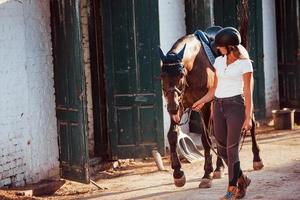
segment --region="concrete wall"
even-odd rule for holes
[[[159,13],[160,43],[161,49],[166,53],[178,39],[186,34],[185,15],[185,7],[184,0],[159,0]],[[170,120],[169,115],[166,108],[166,102],[163,98],[163,110],[164,124],[164,128],[165,142],[166,146],[169,146],[167,139],[167,134],[170,124]]]
[[[22,185],[26,183],[36,182],[59,174],[58,150],[57,137],[57,129],[55,111],[55,103],[53,73],[51,36],[50,19],[50,1],[46,0],[42,1],[34,0],[28,1],[0,0],[0,107],[0,186]]]
[[[277,51],[276,27],[275,1],[271,0],[262,1],[263,29],[263,38],[264,60],[264,70],[265,86],[266,114],[267,118],[271,116],[271,110],[279,108],[279,97],[278,78],[278,74]]]

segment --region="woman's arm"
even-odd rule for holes
[[[249,130],[251,127],[251,120],[253,113],[253,97],[252,99],[253,93],[253,89],[254,83],[253,78],[253,74],[252,72],[248,72],[244,74],[243,73],[244,88],[245,106],[245,122],[243,126],[243,127],[245,130]]]
[[[217,82],[218,82],[216,74],[215,73],[214,78],[213,86],[209,88],[209,89],[206,95],[204,96],[193,104],[192,109],[196,111],[200,111],[202,107],[203,107],[205,103],[209,102],[214,98],[215,92],[217,86]]]

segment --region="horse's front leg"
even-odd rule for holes
[[[181,164],[178,155],[176,151],[177,145],[177,134],[178,130],[176,125],[171,119],[171,125],[167,136],[168,136],[169,145],[170,145],[171,166],[174,171],[173,174],[174,183],[177,187],[181,187],[185,185],[186,179],[184,173],[181,169]]]
[[[258,145],[257,142],[255,130],[255,122],[253,118],[252,121],[252,127],[250,131],[251,133],[252,144],[253,160],[253,169],[255,170],[259,170],[263,168],[264,166],[262,160],[260,156],[260,150]]]

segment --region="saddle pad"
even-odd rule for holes
[[[215,61],[215,57],[210,47],[209,46],[209,41],[206,36],[204,32],[200,30],[196,30],[194,34],[196,37],[201,43],[208,58],[211,64],[212,65],[213,65]]]

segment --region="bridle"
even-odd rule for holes
[[[182,115],[189,111],[189,115],[186,121],[182,123],[177,123],[177,125],[181,126],[187,123],[189,120],[191,113],[191,109],[187,108],[186,110],[183,104],[183,99],[187,85],[186,76],[186,74],[184,70],[184,66],[182,62],[176,62],[174,63],[163,63],[162,70],[162,72],[166,73],[169,76],[176,76],[180,74],[178,73],[183,73],[183,81],[181,91],[176,85],[174,86],[167,89],[169,90],[163,90],[165,94],[165,96],[168,96],[169,93],[177,93],[178,97],[178,101],[179,105],[183,111]]]
[[[180,96],[184,93],[182,91],[175,86],[174,86],[172,87],[171,87],[167,90],[165,92],[164,88],[163,90],[166,96],[171,92],[173,92],[171,93],[175,92],[179,95],[177,96]]]

